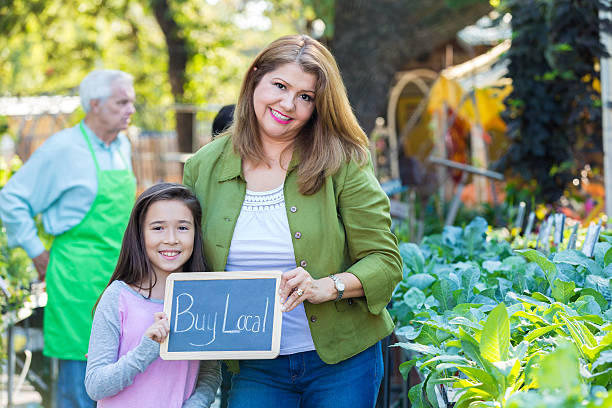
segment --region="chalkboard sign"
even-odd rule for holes
[[[168,317],[170,325],[170,333],[166,340],[160,345],[160,357],[166,360],[271,359],[279,355],[280,343],[281,315],[278,291],[281,271],[247,272],[207,272],[173,273],[168,276],[166,284],[164,311]]]

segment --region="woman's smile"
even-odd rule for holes
[[[282,124],[288,124],[293,119],[277,111],[271,108],[269,108],[272,117],[278,122]]]

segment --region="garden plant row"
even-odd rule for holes
[[[6,232],[0,221],[0,332],[4,333],[7,324],[9,324],[18,310],[22,308],[25,302],[30,298],[31,292],[30,286],[32,281],[36,278],[36,273],[31,260],[23,249],[19,248],[9,248]],[[7,162],[0,157],[0,190],[20,167],[22,163],[16,155],[13,159]],[[6,356],[5,343],[0,341],[0,363]],[[43,233],[41,237],[46,244],[50,239],[48,235]],[[39,216],[37,219],[37,227],[42,231],[42,224]]]
[[[394,292],[391,312],[396,322],[397,347],[404,348],[407,360],[399,366],[405,378],[413,368],[418,370],[423,381],[409,389],[409,397],[413,407],[488,407],[519,408],[612,407],[612,312],[610,308],[612,276],[612,238],[602,234],[591,258],[576,250],[562,250],[546,255],[533,249],[513,249],[508,241],[493,239],[487,234],[488,226],[484,219],[477,218],[464,228],[446,226],[443,233],[426,237],[420,245],[409,243],[399,244],[404,264],[404,278]]]

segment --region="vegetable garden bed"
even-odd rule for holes
[[[419,246],[411,243],[399,244],[404,263],[404,278],[394,292],[392,314],[397,322],[396,335],[400,342],[394,345],[405,350],[409,360],[399,366],[405,378],[412,368],[417,369],[424,381],[409,390],[409,397],[413,407],[438,407],[446,405],[458,408],[471,407],[612,407],[612,313],[611,309],[612,247],[607,236],[602,236],[591,258],[576,250],[563,250],[547,255],[533,249],[514,250],[506,240],[491,239],[486,220],[477,217],[466,228],[445,227],[443,233],[426,237]]]

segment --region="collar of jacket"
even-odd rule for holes
[[[240,177],[244,179],[242,172],[242,159],[235,151],[230,137],[228,137],[221,156],[221,170],[218,174],[217,181],[221,182],[231,180]],[[289,173],[296,168],[299,162],[299,152],[294,150],[287,171]]]

